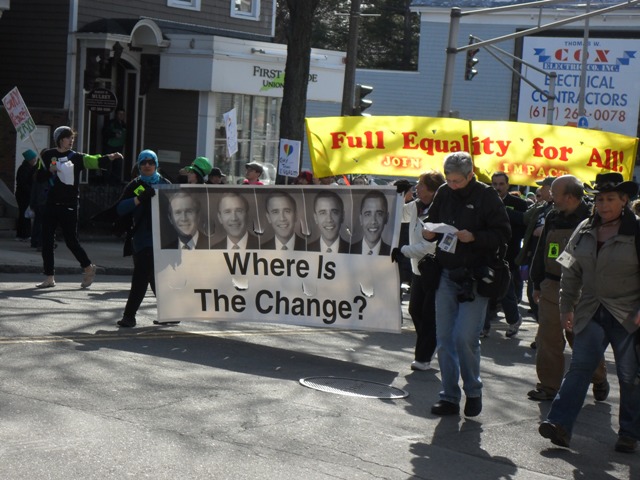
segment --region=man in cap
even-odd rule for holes
[[[591,214],[591,209],[584,200],[583,184],[573,175],[564,175],[553,180],[551,187],[551,194],[554,204],[553,208],[546,217],[530,269],[530,280],[533,284],[533,299],[538,305],[538,320],[539,324],[536,340],[536,370],[538,378],[536,388],[528,392],[529,399],[537,401],[550,401],[556,396],[563,378],[565,369],[564,349],[567,341],[571,346],[574,336],[569,332],[562,329],[559,306],[562,265],[556,261],[564,250],[576,227]],[[609,393],[609,384],[606,377],[606,369],[603,358],[592,377],[594,398],[598,401],[605,401]]]
[[[268,222],[274,230],[274,237],[260,246],[264,250],[289,250],[306,251],[306,239],[295,234],[295,227],[297,223],[297,207],[295,199],[288,193],[284,191],[273,191],[266,197],[266,216]]]
[[[546,216],[553,206],[553,201],[550,191],[551,185],[556,177],[550,176],[542,180],[535,181],[539,186],[535,193],[537,202],[530,207],[523,216],[523,221],[525,225],[525,232],[523,237],[521,250],[515,259],[515,263],[521,267],[526,266],[527,275],[539,238],[541,234]],[[537,321],[538,306],[533,300],[533,282],[527,281],[527,295],[531,312]],[[535,348],[536,345],[534,341],[531,348]]]
[[[212,246],[212,249],[224,249],[228,250],[249,249],[260,249],[260,243],[258,237],[251,235],[248,231],[248,227],[249,205],[248,201],[244,196],[234,192],[226,192],[221,195],[218,205],[218,220],[225,231],[226,237]]]
[[[211,184],[224,184],[225,182],[226,175],[223,174],[220,168],[216,167],[213,167],[210,172],[207,179],[206,183]]]
[[[246,167],[245,179],[243,181],[243,185],[265,185],[259,180],[264,170],[263,166],[257,162],[250,162],[245,165]]]
[[[162,248],[171,249],[181,249],[185,250],[202,249],[209,249],[209,244],[208,237],[199,230],[201,223],[201,202],[197,195],[185,190],[172,195],[169,199],[169,221],[175,230],[177,238]]]
[[[211,163],[209,161],[206,157],[197,157],[190,165],[180,170],[180,174],[187,176],[187,183],[192,184],[204,184],[208,176],[212,169]]]

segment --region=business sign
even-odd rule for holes
[[[97,88],[90,91],[87,95],[85,100],[85,104],[89,111],[102,115],[111,113],[117,108],[117,97],[113,92],[105,88]]]
[[[246,321],[400,333],[401,320],[399,275],[397,265],[390,260],[391,246],[398,242],[403,200],[394,187],[353,186],[349,188],[310,186],[273,186],[168,185],[160,187],[153,199],[154,258],[159,321]]]
[[[585,96],[586,124],[592,129],[613,132],[636,137],[640,104],[640,91],[637,80],[640,76],[640,39],[611,39],[591,38],[588,45]],[[578,126],[579,118],[579,101],[583,40],[578,38],[524,37],[522,59],[546,71],[557,72],[555,109],[552,120],[555,125]],[[521,80],[518,113],[518,121],[533,123],[547,123],[548,99]],[[527,79],[545,90],[549,89],[549,77],[523,65],[522,72]]]
[[[26,105],[17,87],[14,87],[8,94],[3,97],[2,102],[16,130],[21,141],[23,141],[31,135],[36,129],[36,125],[32,118]]]

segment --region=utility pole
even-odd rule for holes
[[[589,17],[585,17],[585,21],[583,41],[581,57],[581,72],[579,88],[579,97],[578,116],[585,116],[586,113],[585,108],[586,84],[587,76],[588,45],[589,39]],[[590,13],[590,5],[591,1],[587,0],[586,9],[586,13]]]
[[[346,56],[346,62],[343,89],[343,93],[341,111],[341,116],[350,116],[353,112],[355,77],[357,60],[358,44],[358,35],[360,16],[361,0],[351,0],[351,7],[349,17],[349,35]]]

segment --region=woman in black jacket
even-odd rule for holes
[[[437,239],[436,258],[442,270],[436,297],[436,332],[439,349],[438,356],[443,388],[439,400],[430,411],[437,415],[458,415],[461,392],[458,382],[461,375],[466,398],[465,416],[477,416],[482,410],[482,383],[480,377],[480,335],[484,321],[488,298],[478,294],[478,282],[491,281],[488,265],[502,246],[508,242],[511,232],[509,220],[503,203],[494,189],[476,180],[473,171],[473,160],[468,152],[456,152],[445,157],[443,169],[447,182],[438,189],[425,222],[446,224],[451,227],[452,233],[437,233],[429,230],[430,224],[422,235],[429,241]]]

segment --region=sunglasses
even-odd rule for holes
[[[155,166],[155,161],[151,159],[147,159],[142,161],[138,164],[141,166],[150,165]]]

